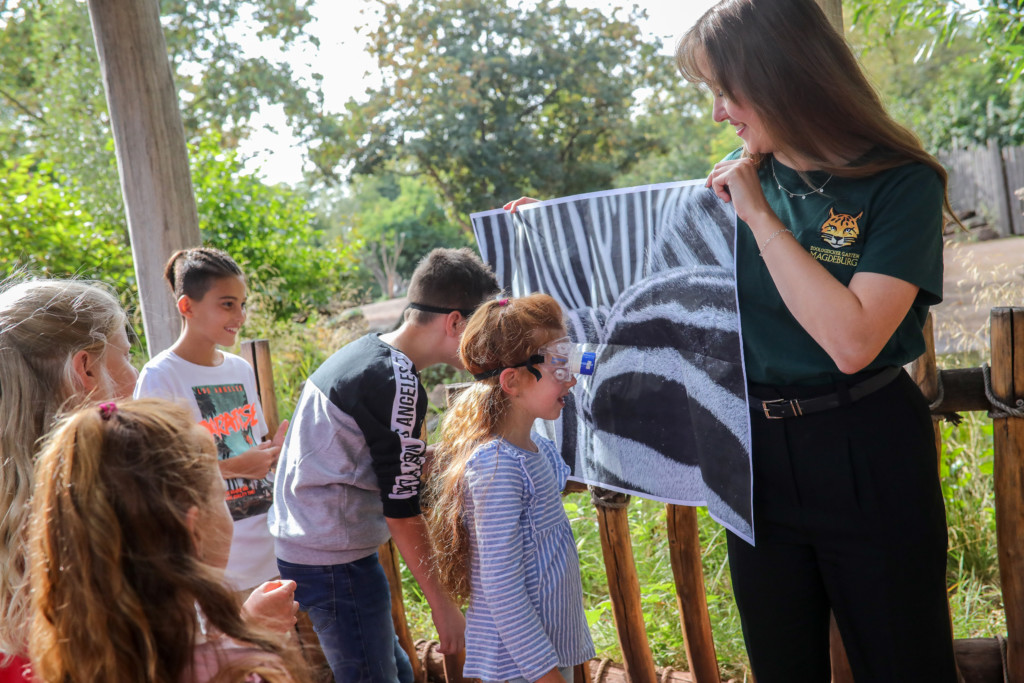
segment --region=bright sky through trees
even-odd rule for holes
[[[339,112],[350,97],[359,97],[366,88],[375,84],[375,63],[364,48],[365,33],[358,33],[354,28],[372,21],[372,6],[365,0],[318,0],[311,11],[318,20],[309,31],[320,39],[320,48],[315,54],[307,53],[292,55],[293,66],[298,73],[308,73],[312,70],[322,74],[326,109]],[[250,166],[260,166],[265,181],[295,183],[301,179],[302,155],[284,124],[284,117],[280,107],[265,109],[254,122],[254,133],[240,146],[243,156],[251,158]],[[664,53],[671,53],[677,40],[715,0],[637,0],[637,4],[648,12],[647,23],[641,28],[662,40]],[[610,13],[614,7],[628,2],[614,3],[605,0],[566,0],[570,6],[598,8]],[[254,39],[252,50],[263,55],[264,51]],[[280,53],[270,49],[265,52],[269,58],[276,59]]]

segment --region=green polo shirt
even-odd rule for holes
[[[770,206],[803,247],[845,286],[857,272],[882,273],[914,284],[920,289],[911,309],[876,358],[867,366],[867,370],[908,363],[922,354],[925,348],[922,330],[928,307],[942,301],[942,231],[943,185],[937,173],[926,165],[914,163],[896,167],[862,179],[831,177],[821,193],[792,197],[780,186],[797,195],[812,191],[796,172],[774,160],[775,176],[769,161],[759,171],[762,187]],[[778,385],[805,385],[830,383],[844,377],[830,357],[797,322],[783,302],[763,260],[749,227],[739,220],[737,240],[737,283],[747,382]],[[809,175],[816,189],[828,178],[828,173],[813,173]],[[738,158],[738,150],[727,158]]]

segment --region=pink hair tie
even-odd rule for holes
[[[117,405],[113,402],[107,402],[99,405],[99,409],[101,417],[105,421],[110,419],[111,416],[117,412]]]
[[[507,306],[510,300],[509,298],[505,298],[503,299],[498,300],[498,305],[502,307]]]

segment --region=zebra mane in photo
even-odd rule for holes
[[[682,505],[707,505],[712,516],[749,541],[753,540],[749,413],[747,408],[734,269],[735,214],[698,180],[587,194],[522,206],[514,215],[500,209],[471,215],[481,255],[494,269],[500,284],[513,296],[545,291],[562,305],[570,337],[598,353],[594,375],[580,378],[558,422],[538,422],[537,429],[557,442],[577,481]]]

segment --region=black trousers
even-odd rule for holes
[[[800,417],[774,420],[752,413],[755,548],[730,533],[728,543],[732,580],[750,660],[757,683],[827,683],[831,679],[828,645],[829,611],[834,612],[857,683],[957,683],[945,581],[947,538],[932,426],[926,402],[914,382],[903,372],[889,385],[850,405]],[[751,394],[763,398],[800,398],[831,392],[832,388],[772,388],[751,386]]]

